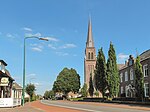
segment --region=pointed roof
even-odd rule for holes
[[[88,27],[88,31],[87,38],[86,47],[94,47],[94,42],[92,33],[92,29],[91,18],[89,20]]]

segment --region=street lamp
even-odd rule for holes
[[[32,36],[28,37],[25,37],[24,40],[24,51],[23,64],[23,85],[22,98],[22,106],[24,106],[25,101],[24,103],[25,99],[24,101],[25,97],[25,57],[26,51],[25,53],[26,49],[26,39],[32,38],[36,38],[40,40],[48,41],[49,40],[45,38],[41,38],[36,36]]]

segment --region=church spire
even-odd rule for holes
[[[88,30],[87,38],[86,47],[94,47],[94,42],[92,34],[92,30],[91,17],[89,17]]]

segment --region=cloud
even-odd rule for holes
[[[26,75],[26,77],[35,77],[37,75],[33,73],[30,74]]]
[[[16,80],[21,80],[21,77],[19,76],[14,76],[13,78]]]
[[[35,47],[37,47],[43,49],[43,46],[40,44],[30,44],[30,46]]]
[[[51,37],[42,37],[48,39],[50,41],[58,42],[59,40],[57,38]]]
[[[123,54],[125,53],[121,53],[117,55],[118,59],[118,63],[123,63],[128,59],[129,55]]]
[[[40,34],[39,32],[34,34],[30,33],[26,33],[25,36],[26,37],[41,37],[41,32]]]
[[[34,51],[41,52],[42,52],[42,49],[37,47],[30,48]]]
[[[61,52],[57,52],[55,53],[59,56],[66,56],[70,54],[62,52]]]
[[[51,44],[48,44],[48,47],[55,50],[57,48]]]
[[[32,32],[32,29],[27,27],[24,27],[23,30]]]
[[[69,48],[73,48],[78,47],[74,44],[66,44],[63,46],[59,48],[62,48],[64,49]]]
[[[6,37],[14,39],[15,37],[15,36],[9,33],[8,34],[7,32]]]
[[[30,44],[31,48],[33,51],[42,52],[43,48],[44,47],[40,44]]]
[[[76,57],[78,55],[75,54],[72,56]]]
[[[41,86],[42,84],[35,82],[37,83],[34,83],[35,86]]]
[[[130,56],[123,53],[119,53],[121,54],[118,54],[118,59],[124,60],[128,58]]]

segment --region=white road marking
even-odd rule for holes
[[[99,111],[87,109],[74,107],[64,106],[63,105],[51,104],[41,101],[41,103],[48,105],[61,107],[66,108],[74,109],[79,110],[87,111],[92,112],[101,112],[103,111]]]

